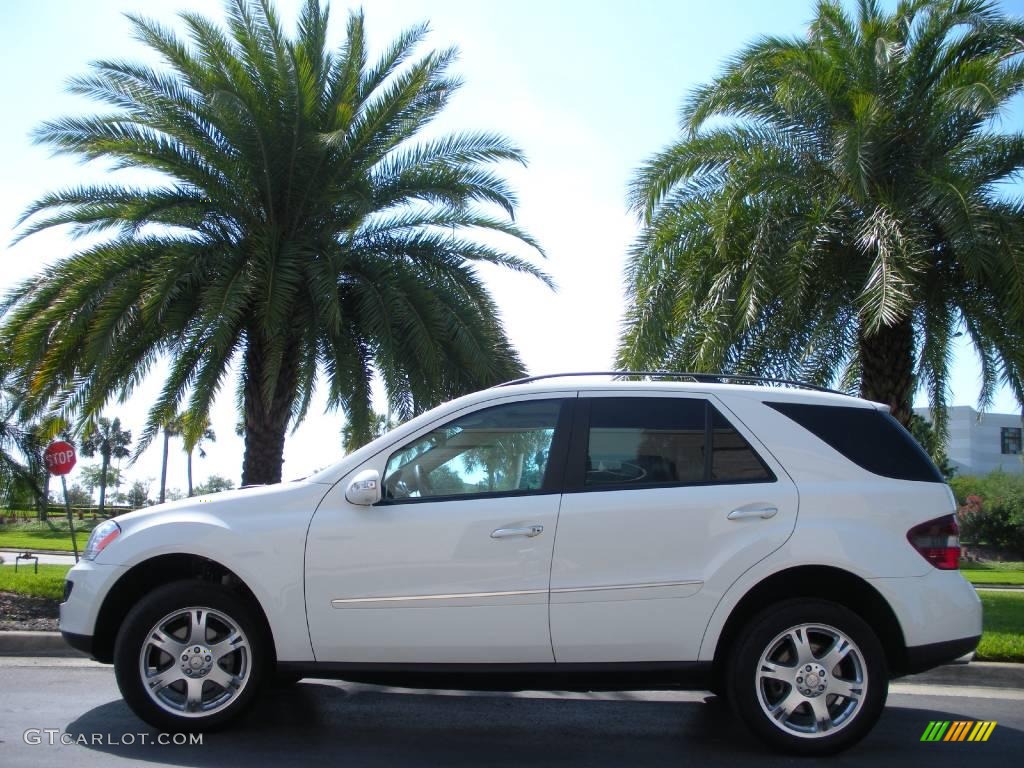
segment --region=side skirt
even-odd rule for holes
[[[395,687],[460,690],[501,691],[541,690],[583,692],[588,691],[650,690],[708,690],[711,683],[711,662],[549,663],[525,664],[407,664],[320,662],[278,662],[277,669],[282,673],[304,677],[334,679]]]

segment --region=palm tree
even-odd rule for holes
[[[752,372],[834,384],[889,405],[897,419],[908,425],[916,386],[926,386],[939,430],[944,433],[952,338],[963,333],[972,341],[982,361],[981,407],[988,405],[998,384],[1005,383],[1024,402],[1024,203],[1001,185],[1024,168],[1024,133],[999,131],[999,119],[1024,83],[1024,26],[984,0],[902,0],[893,14],[882,11],[874,0],[860,0],[855,19],[838,2],[820,1],[805,38],[763,38],[729,61],[722,76],[691,94],[682,111],[682,138],[644,164],[633,181],[631,201],[645,222],[627,266],[629,303],[617,360],[624,366]]]
[[[99,515],[103,517],[104,511],[106,487],[111,460],[125,458],[130,455],[129,446],[132,442],[131,431],[122,429],[119,418],[110,419],[100,417],[87,426],[82,438],[81,449],[84,456],[89,457],[99,454],[101,458],[101,464],[99,476]]]
[[[373,418],[368,431],[364,430],[356,433],[351,423],[346,423],[342,429],[342,446],[346,453],[351,453],[364,445],[399,425],[386,414],[374,413]]]
[[[29,489],[42,505],[43,492],[42,485],[47,475],[42,459],[42,451],[45,446],[35,425],[24,425],[21,407],[21,397],[18,391],[10,386],[5,375],[0,370],[0,501],[7,503],[19,489]],[[40,506],[41,520],[46,518],[45,507]]]
[[[191,423],[197,419],[191,414],[185,414],[182,432],[183,438],[183,445],[187,458],[187,477],[188,497],[193,496],[193,453],[197,451],[200,458],[206,458],[206,453],[203,447],[203,442],[216,442],[216,435],[210,425],[208,417],[202,417],[197,424]]]
[[[161,173],[164,184],[142,188],[118,181],[48,193],[25,211],[20,237],[66,223],[74,234],[105,232],[110,237],[63,259],[14,290],[7,300],[1,339],[11,347],[36,407],[96,415],[112,397],[127,397],[159,355],[171,358],[170,372],[141,437],[145,446],[180,408],[204,416],[235,363],[240,371],[239,399],[245,432],[242,484],[280,481],[286,429],[304,419],[319,376],[327,388],[329,408],[341,407],[356,432],[371,432],[371,380],[380,375],[393,411],[403,419],[447,398],[517,375],[523,369],[474,264],[489,263],[549,280],[524,254],[537,246],[512,220],[516,197],[494,164],[525,161],[519,149],[498,134],[475,132],[417,138],[448,103],[460,81],[449,73],[455,49],[413,55],[428,30],[424,24],[402,33],[376,62],[369,61],[362,13],[350,14],[344,43],[334,52],[327,47],[327,10],[306,0],[294,36],[286,35],[268,1],[236,0],[227,5],[227,31],[196,13],[181,13],[187,41],[152,21],[129,16],[137,37],[164,59],[166,70],[119,60],[99,61],[88,75],[72,80],[72,92],[100,100],[114,109],[100,116],[67,118],[43,124],[36,138],[60,152]]]
[[[183,423],[183,416],[177,415],[172,418],[162,425],[163,439],[159,503],[164,503],[166,499],[166,483],[170,441],[171,437],[178,436],[182,433]],[[141,450],[137,448],[135,453],[136,457],[141,454]]]

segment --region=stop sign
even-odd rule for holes
[[[76,453],[74,447],[70,443],[63,441],[55,441],[48,446],[44,453],[44,459],[47,470],[50,474],[59,476],[66,475],[72,470],[76,462]]]

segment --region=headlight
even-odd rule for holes
[[[119,524],[112,520],[107,520],[93,528],[87,544],[81,556],[85,560],[92,560],[120,535],[121,531]]]

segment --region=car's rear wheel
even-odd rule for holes
[[[888,677],[884,651],[872,629],[857,615],[834,602],[808,599],[786,601],[766,608],[749,622],[734,646],[728,677],[729,698],[737,713],[756,734],[776,748],[800,754],[830,754],[846,748],[863,738],[878,720],[887,699]]]
[[[139,602],[128,614],[117,637],[114,662],[117,681],[123,696],[134,712],[147,722],[165,731],[190,731],[215,729],[236,717],[250,704],[265,675],[267,653],[262,626],[244,599],[222,586],[184,581],[170,584],[158,589]]]

